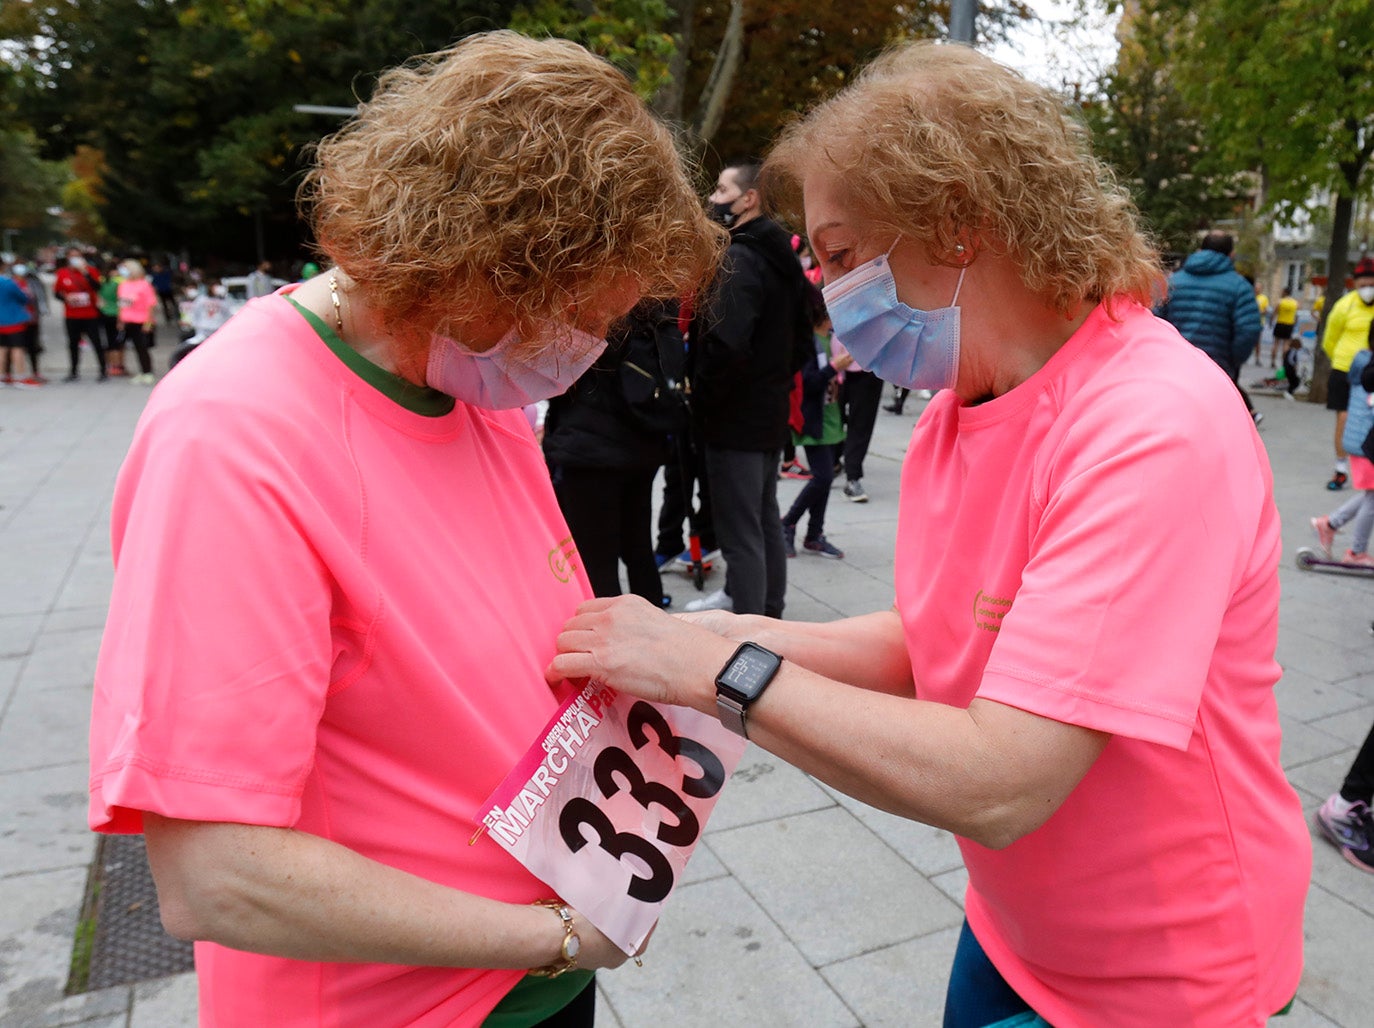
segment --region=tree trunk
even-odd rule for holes
[[[686,78],[693,44],[696,8],[696,0],[676,0],[677,23],[674,33],[676,49],[669,65],[670,80],[652,99],[651,106],[666,122],[679,129],[685,124],[684,109]]]
[[[745,0],[731,0],[731,11],[724,36],[699,103],[693,125],[693,132],[699,145],[711,141],[723,120],[727,101],[743,55]]]
[[[1335,302],[1343,295],[1354,200],[1342,191],[1337,198],[1333,216],[1332,232],[1327,265],[1328,278],[1322,315],[1317,326],[1313,379],[1308,394],[1309,403],[1325,403],[1327,379],[1331,366],[1321,345],[1327,317]]]

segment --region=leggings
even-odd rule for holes
[[[1019,1016],[1025,1017],[1028,1024],[1035,1024],[1032,1009],[1009,985],[987,956],[965,920],[958,940],[947,992],[942,1028],[989,1028]]]
[[[1360,490],[1329,516],[1329,522],[1332,529],[1338,529],[1350,521],[1354,521],[1351,549],[1359,555],[1366,552],[1374,525],[1374,490]]]
[[[630,591],[657,605],[662,602],[663,592],[654,555],[651,532],[652,516],[652,487],[657,468],[628,470],[557,467],[553,469],[552,477],[555,493],[596,597],[622,595],[618,563],[625,562]]]
[[[123,323],[121,327],[127,342],[132,343],[136,352],[141,373],[149,375],[152,371],[152,365],[148,342],[148,335],[144,325],[136,323]]]
[[[1362,801],[1368,804],[1374,803],[1374,728],[1371,728],[1348,772],[1340,791],[1341,796],[1349,802]]]

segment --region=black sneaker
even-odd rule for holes
[[[1338,491],[1343,488],[1348,480],[1348,475],[1345,471],[1335,470],[1332,479],[1326,485],[1327,490]]]
[[[805,540],[803,544],[804,549],[808,552],[832,559],[843,559],[844,552],[828,542],[824,535],[812,540]]]

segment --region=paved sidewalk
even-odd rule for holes
[[[751,749],[732,782],[640,970],[632,966],[602,976],[601,1025],[644,1028],[670,1022],[677,1026],[937,1026],[966,877],[950,834],[893,817],[841,796],[761,750]],[[80,383],[0,391],[0,717],[0,1027],[172,1028],[195,1023],[195,984],[189,975],[67,998],[62,994],[95,838],[85,831],[86,727],[91,681],[111,579],[107,521],[111,484],[148,391],[121,379],[97,385],[91,367]],[[1285,728],[1284,763],[1311,812],[1337,784],[1374,717],[1374,644],[1367,629],[1374,610],[1374,581],[1304,574],[1293,566],[1290,554],[1308,541],[1307,519],[1342,498],[1327,492],[1332,416],[1312,406],[1259,396],[1286,533],[1279,657],[1287,672],[1277,690]],[[848,556],[838,563],[803,553],[790,564],[789,617],[826,620],[890,605],[899,458],[921,404],[912,403],[903,417],[881,412],[865,479],[871,502],[853,505],[834,492],[826,530]],[[1307,919],[1307,969],[1294,1013],[1276,1026],[1369,1025],[1374,995],[1367,953],[1374,940],[1374,876],[1359,874],[1319,839]],[[50,324],[47,370],[55,380],[66,372],[65,347]],[[678,608],[695,592],[682,575],[664,577]],[[801,483],[783,482],[782,500],[788,503]]]

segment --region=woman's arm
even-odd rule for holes
[[[784,665],[760,700],[749,709],[749,738],[803,770],[872,806],[943,828],[993,848],[1004,847],[1043,824],[1073,790],[1111,738],[1107,734],[1060,722],[992,701],[977,699],[965,710],[838,681],[794,662],[793,652],[817,667],[839,669],[845,677],[865,679],[864,666],[894,659],[889,652],[892,612],[837,623],[838,636],[812,645],[794,636],[791,627],[764,620],[735,619],[730,630],[738,640],[757,627],[756,642],[773,650],[781,642]],[[639,598],[624,597],[585,602],[557,639],[559,652],[548,669],[549,679],[591,679],[654,701],[690,706],[708,714],[716,713],[714,678],[734,651],[736,643],[684,619],[667,617]]]
[[[449,888],[376,862],[323,838],[285,828],[177,820],[144,813],[148,854],[166,931],[179,938],[212,941],[235,949],[302,960],[480,968],[539,968],[557,963],[565,932],[558,917],[545,908],[500,902]],[[575,926],[582,945],[577,964],[588,969],[619,966],[627,956],[583,917],[575,913]]]
[[[680,620],[692,622],[736,642],[752,641],[819,675],[863,689],[910,697],[914,695],[912,673],[899,615],[894,609],[825,623],[783,621],[759,615],[736,615],[722,611],[676,615]]]

